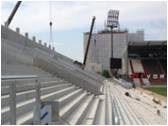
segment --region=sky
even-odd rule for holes
[[[163,1],[150,1],[134,2],[132,1],[128,2],[118,1],[120,2],[114,1],[110,2],[110,1],[105,2],[101,1],[98,2],[94,1],[89,2],[87,1],[80,2],[74,1],[54,1],[50,2],[48,1],[38,2],[24,1],[19,8],[10,25],[10,28],[15,30],[19,26],[21,34],[25,34],[25,32],[28,32],[30,37],[36,36],[36,40],[42,40],[42,42],[49,43],[49,23],[52,18],[53,26],[52,25],[53,30],[52,34],[53,36],[53,40],[52,44],[58,52],[67,56],[75,60],[83,62],[83,33],[89,31],[91,23],[92,17],[96,15],[96,19],[93,32],[96,32],[104,29],[104,23],[107,18],[107,14],[110,9],[119,10],[120,14],[119,19],[121,29],[127,28],[129,32],[136,32],[136,30],[144,30],[145,34],[145,40],[167,40],[167,2]],[[1,8],[1,24],[4,24],[11,12],[17,1],[12,2],[12,1],[4,2],[3,0]],[[51,12],[49,7],[51,3]]]

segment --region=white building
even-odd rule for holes
[[[110,64],[111,50],[112,52],[111,45],[111,32],[107,30],[105,30],[97,33],[93,33],[92,36],[88,53],[86,64],[86,69],[90,69],[100,72],[103,70],[110,70]],[[116,58],[121,58],[122,60],[122,69],[118,70],[121,74],[125,74],[127,71],[127,49],[128,42],[132,41],[136,42],[137,41],[144,41],[144,31],[138,31],[134,33],[128,33],[128,31],[124,30],[126,31],[114,31],[113,34],[113,57]],[[84,33],[84,54],[85,52],[85,51],[88,40],[89,33]],[[95,66],[96,64],[96,68],[95,70]],[[99,68],[101,69],[98,69]]]

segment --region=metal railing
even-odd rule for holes
[[[17,76],[13,75],[2,75],[1,78],[1,82],[2,82],[6,81],[10,83],[7,83],[9,87],[9,95],[10,103],[9,101],[10,115],[10,124],[12,125],[16,125],[16,91],[17,85],[16,87],[17,82],[25,80],[31,80],[35,81],[35,103],[34,120],[33,124],[40,124],[40,103],[41,105],[40,100],[40,84],[39,77],[35,75],[15,75]]]

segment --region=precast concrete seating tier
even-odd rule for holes
[[[79,125],[83,124],[84,125],[110,125],[114,124],[113,116],[118,115],[119,120],[119,124],[135,125],[162,124],[166,124],[165,118],[162,119],[162,121],[154,122],[154,120],[146,118],[144,114],[146,114],[151,111],[148,105],[143,102],[137,101],[128,97],[124,95],[124,92],[128,91],[119,85],[108,81],[104,82],[104,86],[103,95],[95,96],[89,92],[71,84],[64,81],[56,83],[58,78],[55,79],[55,83],[51,82],[41,82],[41,101],[54,101],[59,102],[60,106],[59,111],[59,116],[60,118],[56,124],[65,125],[69,124],[74,125],[78,124]],[[24,85],[34,85],[24,81],[19,83],[17,85],[18,88],[22,83],[22,86],[26,88],[19,91],[17,89],[17,95],[16,99],[17,105],[17,124],[25,124],[30,125],[33,121],[33,107],[35,104],[35,92],[34,88],[28,88]],[[1,112],[1,124],[9,124],[9,119],[10,115],[8,101],[9,103],[9,95],[6,93],[2,93],[1,96],[2,107]],[[140,111],[137,111],[138,107],[137,105],[141,106],[143,110],[147,108],[146,113],[140,113]],[[156,119],[161,118],[156,115],[152,108],[153,118],[154,116]],[[6,87],[7,82],[2,83],[2,87]],[[115,114],[112,109],[112,108],[116,107]],[[134,92],[131,92],[132,97],[134,97]],[[132,105],[135,101],[136,105]],[[164,114],[160,116],[164,116]]]
[[[60,103],[58,108],[59,112],[58,114],[59,118],[55,124],[89,125],[126,124],[133,124],[137,125],[141,124],[166,124],[165,114],[161,115],[165,118],[161,119],[152,112],[150,114],[148,109],[143,115],[139,110],[140,107],[143,111],[150,107],[143,103],[135,103],[135,99],[131,99],[124,95],[127,90],[122,87],[115,82],[105,81],[101,82],[104,79],[95,74],[81,69],[73,64],[73,60],[70,59],[45,46],[40,43],[38,43],[34,40],[30,40],[27,35],[24,36],[9,29],[1,25],[2,31],[2,71],[3,75],[8,75],[13,74],[17,75],[21,74],[23,75],[30,74],[39,76],[40,88],[40,98],[41,102],[51,102],[49,101]],[[16,85],[16,124],[29,125],[33,124],[34,117],[35,97],[36,90],[35,89],[35,82],[28,80],[22,80],[18,81],[15,81]],[[9,85],[12,81],[2,81],[1,86],[1,124],[10,124],[10,119],[11,115],[9,105],[10,107],[10,89]],[[156,117],[157,121],[152,120],[151,116]],[[145,114],[148,114],[147,120],[144,114]]]
[[[73,69],[73,68],[66,65],[56,60],[53,60],[51,56],[44,55],[41,55],[40,51],[38,50],[36,50],[36,56],[35,55],[34,61],[34,65],[43,69],[51,73],[55,74],[60,77],[71,82],[76,85],[81,87],[97,95],[101,93],[101,83],[99,83],[99,81],[94,80],[91,78],[87,76],[86,76],[76,69]],[[40,52],[38,53],[37,53],[38,51]]]
[[[16,32],[1,25],[2,33],[1,32],[2,39],[4,39],[8,42],[4,42],[9,44],[11,45],[20,50],[20,49],[27,53],[29,53],[31,49],[37,48],[44,52],[46,52],[48,54],[53,55],[53,59],[58,59],[56,60],[63,61],[65,65],[66,62],[66,66],[68,64],[69,66],[73,68],[73,67],[79,71],[81,71],[79,72],[86,75],[84,76],[88,76],[93,79],[98,80],[101,84],[102,82],[105,78],[93,72],[91,73],[85,70],[80,69],[79,67],[75,65],[73,60],[55,51],[55,50],[48,47],[47,46],[44,42],[44,45],[42,42],[38,42],[35,40],[31,40],[27,34],[27,36],[25,35],[20,34]],[[30,54],[29,56],[31,56]]]
[[[86,89],[87,91],[87,89],[93,93],[98,94],[99,94],[102,92],[100,91],[103,78],[96,74],[92,74],[75,66],[72,62],[68,62],[63,59],[65,58],[56,57],[55,52],[52,50],[49,52],[43,50],[37,46],[34,45],[30,46],[26,46],[23,44],[19,43],[23,38],[24,37],[19,34],[17,34],[8,29],[6,29],[10,34],[14,34],[16,38],[17,37],[21,38],[16,41],[15,40],[13,45],[13,41],[7,40],[5,39],[11,38],[10,37],[10,35],[4,37],[3,41],[4,43],[4,47],[8,48],[13,51],[11,53],[10,51],[6,52],[4,50],[5,54],[3,55],[8,55],[9,52],[11,54],[8,56],[12,56],[8,59],[10,59],[14,61],[15,59],[19,60],[15,62],[19,62],[23,60],[22,57],[25,57],[26,59],[31,60],[31,62],[27,62],[25,63],[32,64],[32,60],[33,58],[33,65],[40,67],[46,71],[50,72],[48,73],[56,74],[60,77],[61,77],[68,80],[67,81],[71,82]],[[24,45],[24,48],[23,46],[20,50],[20,45]],[[52,62],[52,64],[48,65],[48,64]],[[86,88],[88,87],[94,87],[92,88]],[[11,49],[11,48],[15,48],[16,49]],[[53,69],[51,68],[54,67],[55,69]],[[7,42],[7,44],[6,45],[6,40]],[[31,44],[32,42],[28,43]],[[27,57],[25,56],[26,54],[27,56]],[[52,67],[50,67],[50,65],[51,65]],[[19,50],[18,52],[16,51]],[[44,64],[46,65],[41,65]],[[55,67],[54,66],[52,65],[55,65]],[[13,56],[13,60],[12,58]]]
[[[62,107],[60,110],[60,115],[63,117],[68,117],[71,112],[77,107],[79,108],[79,103],[81,104],[85,98],[86,99],[90,94],[93,98],[94,95],[88,92],[89,91],[96,94],[100,94],[100,89],[101,83],[100,79],[96,79],[100,76],[84,71],[73,64],[73,61],[54,51],[42,45],[41,44],[39,48],[39,44],[9,29],[2,26],[2,75],[27,75],[31,74],[39,76],[41,90],[41,101],[59,101]],[[32,124],[33,120],[33,111],[35,104],[35,87],[34,83],[29,80],[20,81],[16,82],[16,112],[17,124]],[[10,99],[9,82],[3,80],[1,90],[1,102],[2,100],[1,109],[2,109],[1,114],[2,119],[1,120],[1,124],[10,124],[9,119],[10,121],[10,107],[9,109]],[[59,71],[59,73],[50,71],[49,62],[53,63],[56,68],[62,68],[60,69],[54,69]],[[42,66],[39,64],[44,64],[40,61],[44,61],[44,63],[47,63],[46,66]],[[72,75],[76,73],[77,77]],[[70,79],[67,80],[68,75]],[[82,89],[88,89],[87,91]],[[74,82],[73,84],[70,82]]]
[[[16,89],[17,89],[16,92],[17,92],[16,97],[16,103],[17,109],[16,114],[17,120],[17,124],[27,124],[27,121],[31,122],[32,124],[33,120],[33,110],[35,103],[35,89],[34,84],[30,82],[30,81],[26,83],[24,80],[21,84],[21,82],[18,84],[17,82]],[[41,88],[41,100],[44,101],[52,101],[56,100],[60,98],[67,97],[62,100],[62,104],[66,104],[79,95],[82,94],[82,89],[79,89],[70,83],[67,82],[62,80],[63,81],[56,79],[55,80],[44,82],[46,81],[41,82],[40,86]],[[9,109],[9,87],[7,82],[3,83],[2,83],[1,104],[2,109],[1,114],[1,122],[2,124],[6,124],[9,123],[10,114]],[[24,120],[23,122],[20,120]],[[28,120],[26,119],[27,117],[28,119]],[[30,117],[31,114],[31,119]]]
[[[100,81],[96,80],[96,78],[91,77],[84,72],[79,69],[76,69],[76,67],[72,67],[72,66],[62,61],[53,59],[51,55],[36,48],[34,49],[30,49],[25,53],[25,50],[23,56],[21,54],[23,53],[15,53],[15,52],[20,49],[14,49],[14,47],[10,46],[11,45],[5,46],[8,44],[4,43],[2,45],[3,48],[10,49],[10,51],[8,51],[8,53],[3,50],[2,51],[5,59],[7,60],[6,63],[7,64],[3,63],[4,74],[11,73],[9,72],[14,73],[22,74],[25,72],[25,74],[33,73],[38,75],[43,72],[41,72],[41,71],[37,73],[37,68],[32,68],[32,65],[36,66],[43,69],[44,70],[50,72],[48,73],[56,74],[65,79],[84,88],[86,88],[92,92],[95,93],[99,94],[101,85]],[[31,61],[33,58],[33,63],[31,62],[23,63],[24,65],[21,64],[22,59],[19,56],[24,57],[25,54],[29,55],[32,57],[28,57],[26,58],[31,58]],[[31,72],[31,69],[27,69],[27,67],[31,68],[33,69],[32,70]],[[91,89],[92,85],[94,87]],[[11,65],[11,69],[9,68]],[[91,87],[89,88],[86,87]],[[12,66],[13,64],[13,68]],[[25,67],[25,71],[24,70]]]

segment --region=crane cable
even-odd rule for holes
[[[50,19],[49,23],[50,29],[50,33],[49,44],[52,45],[52,8],[51,1],[49,1],[49,21]]]

